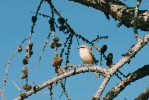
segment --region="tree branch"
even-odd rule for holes
[[[118,71],[118,69],[119,69],[126,63],[131,60],[131,58],[135,56],[141,49],[142,48],[149,42],[149,33],[145,35],[143,39],[141,39],[132,47],[130,49],[128,52],[129,53],[126,53],[124,57],[117,62],[117,63],[112,65],[110,69],[109,69],[107,74],[106,72],[106,76],[109,76],[109,79],[107,78],[108,79],[103,81],[105,81],[104,84],[101,84],[94,97],[93,96],[93,100],[99,100],[97,99],[101,96],[104,89],[105,88],[108,81],[111,77],[112,75]]]
[[[101,95],[105,88],[107,84],[110,79],[110,76],[107,77],[106,76],[98,89],[96,93],[93,97],[92,100],[98,100],[98,99]]]
[[[70,0],[68,1],[73,1],[89,7],[93,7],[94,8],[110,15],[115,19],[119,21],[119,22],[127,27],[133,27],[133,23],[134,15],[135,8],[133,7],[129,7],[123,3],[119,1],[109,0]],[[137,28],[138,29],[140,29],[144,31],[149,31],[149,11],[147,10],[139,10],[138,13]]]
[[[99,72],[106,73],[108,69],[103,68],[101,67],[95,66],[91,66],[89,67],[85,67],[77,68],[77,69],[66,72],[63,74],[56,77],[54,77],[51,79],[45,82],[44,82],[41,84],[37,86],[34,86],[33,89],[29,90],[31,91],[26,92],[24,98],[21,98],[20,96],[15,99],[16,100],[21,100],[28,97],[29,96],[41,90],[51,84],[65,78],[71,76],[82,73],[89,72],[96,72],[94,71]]]
[[[0,95],[2,98],[2,100],[7,100],[2,90],[0,88]]]
[[[147,65],[143,66],[143,67],[128,75],[125,80],[122,81],[116,86],[109,91],[104,98],[104,100],[110,100],[115,98],[121,91],[125,89],[126,86],[130,84],[130,83],[142,78],[148,75],[149,75],[149,65]],[[145,99],[140,99],[143,100]]]
[[[147,89],[136,98],[134,99],[137,100],[145,100],[149,99],[149,84],[147,88]]]
[[[130,48],[128,52],[124,55],[124,57],[119,60],[115,65],[112,65],[112,68],[109,70],[111,70],[111,74],[113,74],[119,69],[126,63],[130,61],[144,46],[148,44],[149,40],[149,33],[147,34],[134,45]]]
[[[137,0],[136,8],[135,8],[134,21],[133,23],[134,35],[137,41],[138,41],[139,37],[138,37],[137,24],[138,16],[138,12],[141,2],[141,0]]]

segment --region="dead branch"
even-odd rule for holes
[[[119,21],[119,22],[127,27],[133,27],[133,23],[134,15],[135,7],[130,7],[126,5],[118,0],[70,0],[68,1],[73,1],[89,7],[91,7],[101,11],[110,15],[115,19]],[[139,9],[138,14],[137,29],[140,29],[144,31],[149,31],[149,11],[147,10],[140,10]]]

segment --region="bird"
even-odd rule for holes
[[[97,63],[95,58],[92,52],[87,45],[82,44],[82,45],[79,46],[79,51],[80,57],[84,63],[85,64],[89,64],[93,65]],[[99,75],[96,71],[95,74],[98,79],[99,77]]]

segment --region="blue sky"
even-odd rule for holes
[[[54,0],[53,4],[61,13],[64,18],[68,18],[68,22],[78,34],[80,34],[90,40],[94,39],[97,35],[102,36],[109,36],[109,39],[100,41],[96,44],[100,47],[105,44],[108,46],[107,54],[113,52],[114,56],[113,62],[115,63],[122,57],[121,54],[126,53],[131,46],[135,43],[135,39],[133,33],[133,29],[122,26],[119,28],[116,26],[118,22],[111,18],[109,22],[105,16],[102,12],[76,3],[70,2],[67,0]],[[29,35],[31,28],[32,23],[31,18],[34,14],[29,12],[35,12],[40,1],[40,0],[33,1],[33,0],[28,1],[22,0],[1,0],[0,3],[0,56],[0,88],[3,84],[3,79],[5,72],[5,67],[11,55],[17,48],[21,41]],[[40,84],[45,81],[55,76],[54,69],[51,64],[54,55],[54,51],[50,49],[49,44],[46,49],[40,64],[38,72],[36,68],[41,51],[46,38],[49,33],[48,19],[38,16],[37,22],[35,28],[32,40],[34,44],[33,51],[34,53],[30,60],[28,67],[29,67],[29,84],[33,85],[33,82]],[[102,80],[95,77],[93,73],[88,73],[86,74],[82,74],[68,78],[66,83],[67,87],[66,88],[72,100],[89,100],[93,96],[100,84]],[[22,73],[21,70],[23,66],[22,64],[22,60],[25,55],[25,48],[28,42],[27,40],[23,45],[23,51],[15,56],[12,61],[10,66],[8,78],[7,85],[4,90],[4,92],[8,100],[12,100],[19,95],[19,91],[15,87],[12,82],[13,79],[19,87],[26,82],[20,78]],[[127,74],[132,72],[136,70],[142,66],[148,64],[149,60],[148,59],[149,55],[148,53],[149,47],[148,45],[142,49],[132,60],[130,64],[127,64],[122,68],[120,70],[127,75]],[[122,100],[125,98],[131,100],[135,97],[147,87],[148,83],[149,77],[146,77],[129,86],[114,100]],[[82,63],[78,52],[76,38],[73,38],[73,45],[71,49],[70,60],[71,64],[77,65]],[[107,86],[102,96],[120,81],[114,76],[113,76]],[[43,94],[36,94],[26,99],[29,100],[41,100],[39,99],[49,100],[49,94],[41,95]],[[58,86],[54,86],[53,93],[53,97],[58,100],[61,93],[60,85],[56,85]],[[40,13],[51,15],[51,12],[47,3],[43,3]],[[61,40],[59,41],[64,42],[66,37],[62,32],[56,31],[54,36],[59,36]],[[149,9],[149,6],[146,4],[149,4],[148,0],[143,0],[142,2],[141,9]],[[135,6],[136,0],[127,0],[127,3],[130,7],[131,5]],[[99,52],[93,49],[94,54],[96,58],[99,58]],[[143,36],[146,32],[139,31],[139,35]],[[63,95],[59,100],[64,100],[67,98]],[[85,44],[83,41],[79,40],[79,44]],[[48,90],[44,88],[43,92],[47,92]],[[106,67],[105,62],[103,62],[105,68]],[[53,38],[50,38],[51,43]],[[65,63],[65,59],[64,61],[63,66]]]

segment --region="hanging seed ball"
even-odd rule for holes
[[[55,47],[55,43],[51,43],[50,46],[53,50]]]
[[[107,45],[103,45],[101,49],[101,52],[102,54],[106,52],[107,48]]]
[[[65,19],[60,17],[59,19],[58,17],[58,20],[59,24],[63,25],[65,23]]]
[[[32,50],[33,44],[33,42],[29,42],[29,44],[28,45],[31,50]]]
[[[112,62],[113,58],[113,54],[111,53],[109,53],[107,57],[107,60],[106,65],[108,66],[112,65],[113,61]]]
[[[59,42],[57,43],[55,43],[56,48],[57,47],[59,47],[63,44]]]
[[[28,77],[27,73],[23,73],[21,77],[23,79],[27,78]]]
[[[21,100],[23,100],[26,96],[26,94],[22,92],[23,93],[20,93]]]
[[[107,60],[112,61],[113,57],[113,54],[111,53],[109,53],[107,59]]]
[[[56,67],[60,64],[55,60],[53,60],[52,62],[52,66]]]
[[[52,61],[52,65],[55,67],[56,67],[62,63],[63,59],[57,55],[53,58],[55,59]]]
[[[27,89],[26,90],[28,91],[32,89],[32,86],[31,85],[27,85]]]
[[[55,37],[53,40],[55,44],[57,42],[61,39],[59,37]]]
[[[23,87],[24,90],[27,90],[28,85],[26,84],[24,84]]]
[[[60,26],[59,29],[59,31],[63,31],[68,27],[64,26]]]
[[[22,51],[22,47],[21,44],[18,48],[18,52],[21,52]]]
[[[29,52],[30,50],[29,46],[26,46],[25,50],[27,51],[25,52]]]
[[[31,57],[29,56],[31,56],[29,52],[27,52],[25,56],[26,59],[27,57],[27,59]]]
[[[63,70],[60,68],[55,68],[57,74],[60,75],[64,74]]]
[[[23,63],[24,65],[28,64],[28,59],[27,58],[23,58]]]
[[[23,73],[28,73],[28,68],[27,67],[23,67],[22,72]]]

